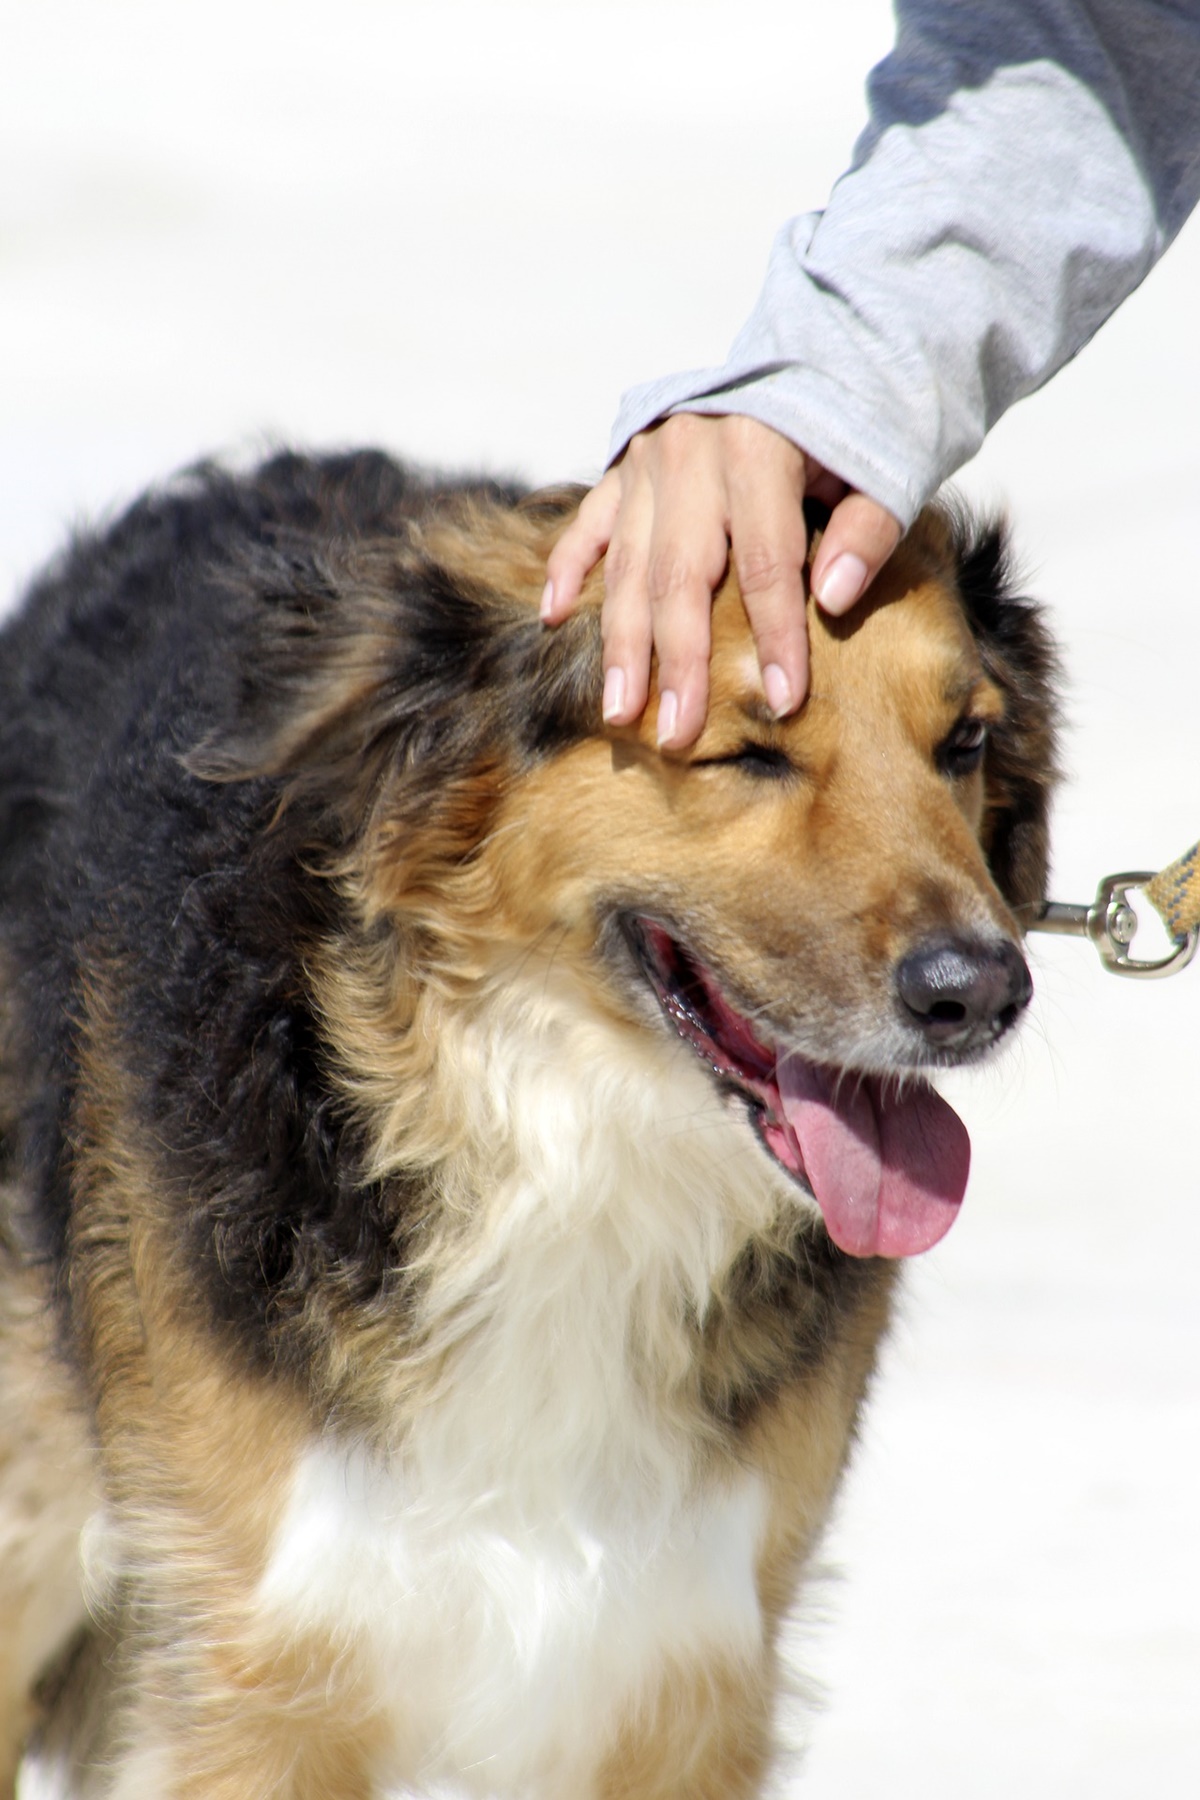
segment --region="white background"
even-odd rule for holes
[[[719,360],[755,296],[773,232],[787,214],[822,204],[863,120],[862,78],[891,40],[882,0],[815,5],[699,0],[344,0],[337,7],[226,0],[0,0],[0,576],[6,596],[79,518],[106,509],[203,451],[245,454],[280,438],[318,446],[373,441],[423,460],[553,479],[597,474],[620,389],[637,379]],[[954,1087],[975,1139],[975,1173],[964,1214],[947,1243],[915,1267],[829,1548],[840,1573],[818,1595],[802,1644],[804,1668],[823,1688],[800,1790],[811,1800],[942,1795],[1103,1800],[1200,1792],[1200,1180],[1197,1121],[1200,965],[1170,983],[1123,984],[1102,973],[1087,945],[1039,940],[1032,948],[1039,997],[1022,1041],[995,1068]],[[1200,227],[1192,224],[1141,292],[1070,369],[1004,421],[961,485],[1012,512],[1032,589],[1049,602],[1068,657],[1069,782],[1057,811],[1055,896],[1082,901],[1108,869],[1162,866],[1200,835],[1200,582],[1195,571]]]

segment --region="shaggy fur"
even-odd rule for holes
[[[922,944],[963,941],[1015,965],[1020,912],[1043,897],[1052,742],[1051,651],[1034,609],[1008,592],[1000,537],[944,510],[924,515],[862,608],[840,623],[812,614],[813,694],[796,720],[769,718],[733,578],[715,602],[712,714],[692,751],[660,757],[650,722],[611,732],[601,725],[598,595],[554,633],[536,621],[546,555],[578,497],[434,482],[364,454],[318,461],[283,455],[245,478],[205,468],[69,548],[0,639],[0,1171],[6,1218],[0,1250],[0,1795],[27,1745],[25,1793],[91,1800],[363,1800],[424,1794],[622,1800],[759,1794],[771,1760],[779,1630],[827,1515],[888,1313],[894,1263],[837,1249],[804,1181],[782,1161],[770,1062],[797,1051],[851,1084],[971,1059],[1012,1021],[1023,994],[969,1039],[914,1020],[897,997],[896,971]]]

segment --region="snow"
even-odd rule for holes
[[[774,230],[787,214],[820,204],[858,132],[864,72],[891,41],[882,0],[846,0],[831,9],[693,0],[343,0],[343,5],[43,0],[5,12],[0,88],[0,590],[11,593],[77,518],[111,509],[152,479],[213,449],[244,456],[277,439],[324,445],[376,440],[425,461],[556,479],[596,475],[620,388],[644,377],[719,359],[754,298]],[[915,1265],[830,1543],[831,1579],[802,1631],[803,1664],[824,1690],[798,1790],[811,1800],[949,1793],[1045,1800],[1193,1791],[1200,1772],[1200,1323],[1200,1176],[1196,1164],[1200,965],[1165,983],[1114,981],[1084,943],[1042,939],[1032,946],[1038,997],[1023,1039],[995,1068],[954,1084],[974,1140],[975,1171],[963,1216],[944,1245]],[[1194,556],[1200,368],[1193,349],[1200,229],[1194,221],[1138,295],[1054,384],[1003,420],[960,486],[1013,515],[1031,589],[1049,602],[1067,654],[1070,780],[1057,813],[1054,898],[1085,901],[1110,869],[1162,867],[1200,834],[1200,622]]]

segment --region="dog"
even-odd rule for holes
[[[247,475],[204,466],[73,545],[32,591],[0,639],[0,1180],[4,1197],[0,1310],[0,1791],[74,1800],[399,1800],[400,1795],[725,1800],[761,1793],[773,1760],[781,1633],[828,1515],[888,1318],[898,1265],[954,1222],[967,1177],[968,1139],[929,1076],[987,1055],[1030,998],[1020,925],[1044,894],[1054,751],[1054,651],[1036,606],[1012,593],[1001,532],[944,505],[925,511],[861,604],[841,621],[811,610],[812,692],[796,717],[771,716],[733,573],[714,600],[711,711],[693,748],[660,754],[651,727],[602,724],[599,587],[553,632],[537,622],[546,557],[580,495],[438,479],[366,452],[322,459],[282,453]]]

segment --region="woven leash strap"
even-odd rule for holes
[[[1194,845],[1182,856],[1145,883],[1143,890],[1161,917],[1168,931],[1177,942],[1200,925],[1200,843]]]

